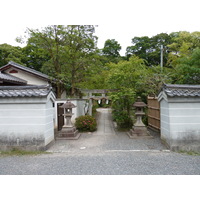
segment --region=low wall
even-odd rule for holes
[[[45,150],[49,144],[54,141],[54,127],[53,114],[54,116],[53,100],[51,100],[50,93],[48,97],[32,98],[4,98],[0,99],[0,150],[8,150],[14,148],[29,150]]]
[[[161,139],[168,144],[171,150],[178,151],[193,151],[200,152],[200,98],[198,97],[183,98],[177,97],[170,98],[166,99],[162,99],[160,103],[161,107]]]

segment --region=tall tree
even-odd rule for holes
[[[135,55],[141,58],[146,60],[148,66],[156,66],[160,64],[160,57],[161,45],[163,45],[165,50],[163,59],[164,61],[164,65],[167,66],[167,58],[168,56],[167,45],[171,43],[171,36],[165,33],[161,33],[151,37],[144,36],[142,37],[134,37],[132,40],[132,46],[127,47],[127,49],[126,53],[127,57],[130,57],[131,55]]]
[[[117,63],[120,59],[120,53],[119,53],[121,49],[121,47],[119,43],[114,39],[109,39],[105,41],[104,48],[102,50],[104,56],[107,57],[107,62],[112,62]]]
[[[130,113],[131,107],[133,103],[138,89],[137,89],[140,82],[142,82],[147,70],[143,60],[136,56],[132,56],[129,60],[130,61],[121,61],[116,64],[114,63],[110,63],[110,70],[107,76],[107,87],[112,88],[110,89],[115,89],[119,90],[111,95],[112,99],[113,114],[119,126],[123,127],[127,127],[131,125],[132,123],[130,116]]]
[[[134,37],[132,40],[132,44],[134,45],[127,47],[126,52],[126,54],[128,58],[133,55],[135,55],[141,58],[146,60],[147,62],[148,60],[147,52],[151,47],[151,41],[149,37],[148,36],[145,36],[141,37]]]
[[[27,45],[26,46],[22,48],[22,52],[24,56],[23,57],[22,61],[26,64],[26,66],[36,70],[39,71],[41,71],[44,64],[45,63],[49,60],[50,60],[50,57],[48,53],[45,49],[43,49],[37,45],[36,45],[30,41],[29,41]]]
[[[151,38],[151,47],[148,53],[149,55],[149,57],[148,62],[152,64],[150,65],[156,66],[160,65],[161,59],[160,55],[161,53],[161,45],[162,45],[164,49],[163,54],[163,61],[164,67],[170,67],[167,62],[169,52],[168,45],[171,44],[171,36],[166,33],[161,33],[156,35],[152,37]]]
[[[84,79],[85,75],[90,68],[94,65],[96,50],[96,45],[97,37],[93,36],[96,27],[88,25],[65,26],[61,25],[53,25],[45,27],[41,30],[36,30],[28,29],[29,37],[28,43],[46,51],[50,59],[43,64],[42,71],[53,77],[56,82],[57,90],[57,97],[59,98],[61,95],[63,90],[67,87],[71,89],[71,95],[75,94],[76,85]]]
[[[200,47],[200,32],[195,32],[191,33],[186,31],[182,31],[178,32],[174,32],[169,35],[172,37],[172,42],[168,46],[170,53],[168,57],[168,62],[171,66],[175,67],[179,58],[187,56],[191,56],[191,53],[192,55],[194,49],[198,47],[199,49]]]
[[[88,76],[90,72],[96,69],[96,63],[98,62],[97,47],[97,38],[98,37],[94,36],[95,28],[94,26],[87,25],[89,26],[67,26],[67,42],[65,47],[66,55],[65,60],[67,58],[66,63],[68,67],[66,74],[68,74],[71,86],[71,94],[74,95],[75,93],[75,87],[85,80],[86,76]]]
[[[7,44],[1,44],[0,47],[0,66],[6,65],[9,61],[13,61],[18,63],[20,64],[24,64],[22,60],[23,60],[23,56],[22,49],[21,47],[18,47]]]
[[[184,84],[200,84],[200,48],[195,48],[190,56],[183,56],[177,59],[177,64],[174,69],[175,69],[173,76],[174,76],[174,81],[175,83]]]

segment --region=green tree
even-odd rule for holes
[[[102,50],[103,55],[107,58],[107,62],[112,62],[117,63],[121,58],[120,53],[119,53],[121,49],[121,47],[119,43],[114,39],[109,39],[105,41],[104,48]]]
[[[46,62],[50,60],[50,56],[49,56],[47,51],[44,49],[43,49],[31,42],[31,40],[30,39],[26,46],[22,48],[22,54],[24,55],[22,60],[26,65],[26,66],[36,70],[38,71],[42,71],[42,67]]]
[[[1,44],[0,47],[0,66],[2,66],[6,65],[9,61],[13,61],[18,63],[20,64],[24,64],[22,60],[23,60],[23,56],[22,49],[21,47],[17,47],[7,44]]]
[[[171,36],[165,33],[161,33],[156,35],[152,37],[151,38],[151,47],[149,51],[148,52],[149,55],[148,62],[152,66],[156,66],[160,65],[161,60],[160,56],[161,52],[161,46],[162,44],[164,49],[163,54],[163,61],[164,67],[169,67],[168,62],[167,64],[168,56],[169,52],[168,45],[171,44]]]
[[[68,76],[70,80],[71,90],[71,95],[74,95],[76,86],[77,86],[88,78],[92,73],[96,72],[97,69],[96,69],[99,64],[99,59],[97,47],[97,38],[98,37],[94,36],[95,28],[94,26],[88,26],[90,25],[86,26],[68,26],[67,29],[68,34],[67,35],[67,45],[65,49],[67,54],[65,55],[65,59],[67,59],[67,65],[69,70],[68,72]]]
[[[140,37],[134,37],[132,40],[132,46],[127,47],[126,54],[128,58],[132,55],[135,55],[145,60],[148,66],[156,66],[160,64],[160,51],[161,45],[163,45],[165,50],[163,56],[164,66],[167,66],[167,58],[168,56],[167,45],[171,43],[171,36],[165,33],[161,33],[151,37],[152,38],[146,36]]]
[[[175,83],[182,84],[200,84],[200,48],[195,48],[190,56],[183,56],[178,59],[177,60],[177,64],[175,68],[174,79]]]
[[[168,47],[170,51],[168,58],[168,63],[173,67],[175,67],[179,58],[187,56],[190,56],[195,48],[200,48],[200,32],[195,32],[191,33],[186,31],[182,31],[178,32],[174,32],[169,35],[172,37],[172,40],[171,44],[168,45]]]
[[[134,45],[127,47],[126,52],[126,54],[128,58],[133,55],[135,55],[141,58],[146,60],[147,62],[148,60],[147,52],[151,47],[151,42],[149,37],[148,36],[145,36],[141,37],[134,37],[132,40],[132,44]]]
[[[164,68],[161,72],[160,66],[152,66],[154,67],[149,67],[145,72],[142,81],[141,81],[138,82],[138,87],[137,91],[140,96],[146,97],[150,95],[151,96],[157,96],[159,93],[164,83],[172,83],[173,73],[171,72],[173,72],[171,68]]]
[[[96,45],[97,37],[93,35],[96,27],[88,25],[86,26],[82,25],[70,26],[56,25],[52,25],[46,27],[41,30],[36,30],[28,29],[29,37],[28,43],[46,52],[50,59],[44,63],[41,70],[49,75],[54,78],[55,83],[56,81],[57,93],[58,99],[61,95],[63,90],[67,88],[70,89],[71,96],[75,95],[75,89],[77,84],[84,80],[85,77],[88,72],[95,65]],[[46,55],[43,51],[42,55]]]
[[[120,61],[120,62],[116,64],[112,63],[108,66],[110,66],[110,70],[107,77],[107,86],[111,89],[117,89],[117,92],[115,92],[111,95],[112,99],[112,103],[114,119],[115,119],[120,127],[131,126],[132,124],[131,118],[130,115],[131,107],[134,101],[139,83],[143,80],[143,76],[145,76],[146,72],[146,67],[144,63],[143,59],[141,59],[136,56],[132,56],[129,60],[130,61]]]

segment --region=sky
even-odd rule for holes
[[[199,5],[198,0],[141,0],[137,1],[133,0],[125,0],[121,1],[105,0],[98,1],[87,0],[83,1],[79,0],[73,0],[73,2],[61,0],[54,1],[48,0],[39,0],[31,1],[20,0],[16,1],[12,0],[8,0],[3,3],[3,8],[0,13],[1,24],[0,29],[0,44],[7,43],[15,46],[20,44],[15,42],[16,37],[23,36],[26,29],[26,27],[33,28],[38,28],[54,24],[62,24],[66,25],[71,24],[89,24],[98,25],[95,33],[98,37],[98,47],[103,48],[104,44],[107,39],[114,39],[122,46],[121,55],[125,55],[126,47],[131,45],[131,39],[136,36],[148,36],[150,37],[160,33],[169,33],[177,31],[190,31],[188,32],[200,31]]]

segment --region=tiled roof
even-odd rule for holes
[[[11,97],[44,97],[48,95],[51,90],[51,87],[47,85],[42,85],[44,86],[0,86],[0,98]]]
[[[11,82],[12,83],[23,84],[27,84],[27,81],[24,80],[11,75],[5,74],[4,74],[0,72],[0,81]]]
[[[163,89],[167,96],[172,97],[178,96],[179,97],[193,97],[197,96],[200,97],[200,85],[177,85],[165,84],[163,88]]]
[[[36,75],[41,77],[45,79],[49,79],[49,76],[40,72],[35,70],[28,67],[26,67],[12,61],[11,60],[8,64],[2,67],[0,67],[0,71],[2,71],[8,68],[9,68],[10,65],[22,70]]]

